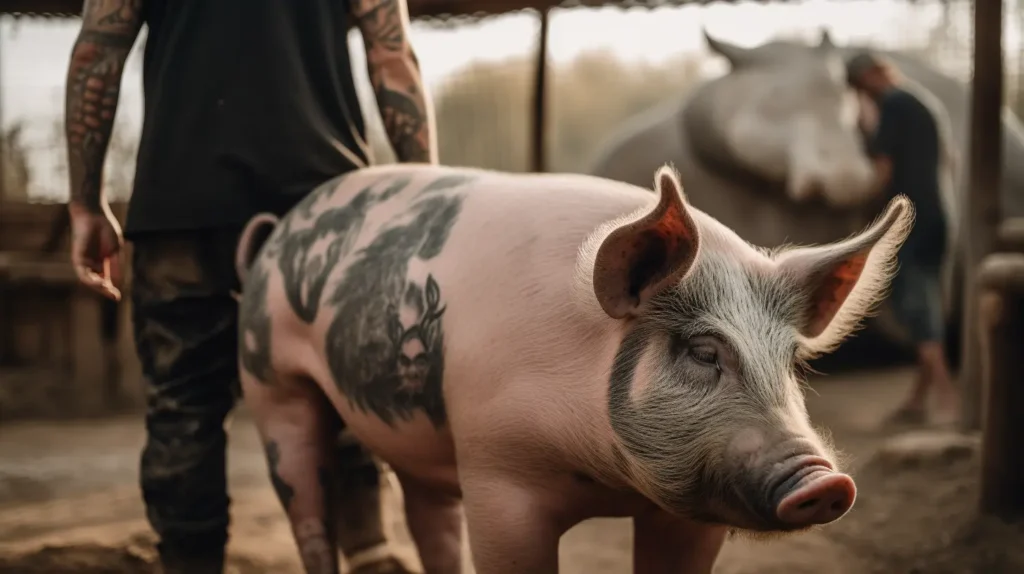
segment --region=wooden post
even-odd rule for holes
[[[979,319],[983,393],[982,442],[981,512],[995,515],[1008,520],[1015,520],[1024,517],[1024,437],[1024,365],[1020,358],[1021,346],[1024,342],[1024,253],[997,253],[987,257],[979,267],[978,281],[980,290]]]
[[[972,84],[969,159],[970,187],[964,199],[962,233],[964,244],[964,297],[962,331],[962,356],[960,381],[963,397],[962,425],[965,430],[977,430],[981,425],[980,350],[978,340],[978,293],[976,275],[980,261],[993,250],[996,231],[1000,218],[1000,192],[1002,157],[1003,60],[1002,29],[1004,3],[1000,0],[980,0],[974,2],[974,71]]]
[[[547,87],[549,10],[541,9],[538,47],[536,55],[533,109],[532,158],[531,170],[536,173],[541,173],[547,170],[547,155],[546,151],[547,141]]]

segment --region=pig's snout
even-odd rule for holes
[[[856,487],[852,477],[834,470],[832,465],[825,459],[815,456],[799,456],[784,466],[771,491],[777,520],[789,528],[798,529],[831,522],[837,520],[850,510],[856,497]]]

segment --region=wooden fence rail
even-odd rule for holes
[[[63,204],[0,203],[0,419],[102,415],[118,409],[136,407],[142,403],[141,383],[131,335],[129,304],[108,301],[79,286],[68,260],[67,222]],[[115,214],[123,221],[124,204],[114,205]]]

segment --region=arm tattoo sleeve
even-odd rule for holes
[[[74,45],[67,77],[66,90],[65,127],[71,183],[70,200],[97,211],[101,205],[102,172],[119,96],[119,90],[124,64],[141,27],[143,0],[85,0],[82,29]]]
[[[399,161],[406,162],[436,162],[436,147],[433,111],[430,99],[423,85],[417,59],[408,41],[408,19],[404,0],[355,0],[352,8],[364,40],[371,83],[374,89],[385,129]]]

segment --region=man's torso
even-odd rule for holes
[[[352,77],[347,38],[350,21],[347,0],[147,0],[144,10],[148,29],[144,65],[145,118],[126,233],[240,226],[257,211],[284,212],[312,188],[328,178],[370,163],[364,123]]]
[[[946,237],[945,213],[942,209],[939,173],[942,151],[937,122],[931,111],[913,94],[901,88],[893,88],[879,100],[880,116],[879,133],[895,140],[879,143],[891,161],[892,172],[886,193],[889,197],[899,194],[907,195],[915,205],[917,218],[903,251],[935,251],[940,254],[944,250]]]

